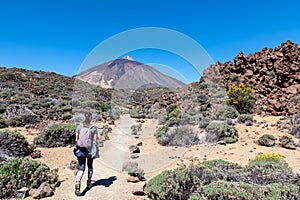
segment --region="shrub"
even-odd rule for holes
[[[237,164],[219,160],[205,161],[198,164],[187,167],[183,165],[175,170],[165,171],[149,180],[148,184],[146,185],[145,190],[149,198],[158,200],[161,199],[179,199],[183,200],[200,199],[282,199],[299,199],[298,187],[294,180],[298,177],[294,177],[284,161],[276,154],[265,154],[257,157],[251,161],[248,166],[242,167]]]
[[[240,81],[239,80],[239,75],[235,73],[229,75],[231,76],[229,77],[231,81],[236,82]]]
[[[291,143],[293,147],[295,143],[294,142],[292,138],[287,136],[283,136],[279,138],[280,143],[278,144],[282,147],[290,149],[288,148],[292,147],[290,145]]]
[[[207,199],[247,199],[251,200],[262,199],[297,199],[298,195],[297,186],[292,184],[274,183],[270,184],[265,187],[258,187],[260,186],[244,183],[237,183],[225,181],[217,181],[203,187],[204,193],[206,193]]]
[[[240,114],[239,113],[235,108],[231,106],[226,105],[224,106],[223,106],[217,111],[216,116],[218,120],[224,120],[229,118],[232,119],[238,117]]]
[[[258,155],[253,159],[250,159],[249,163],[247,164],[250,166],[265,164],[280,163],[284,163],[285,161],[283,160],[283,156],[277,153],[262,153]]]
[[[63,120],[70,120],[72,118],[72,114],[68,113],[64,114],[61,116],[62,121]]]
[[[253,116],[249,114],[240,114],[242,115],[238,116],[238,120],[240,123],[244,123],[248,121],[253,123]]]
[[[132,134],[132,135],[136,135],[136,134],[143,129],[141,129],[142,125],[141,123],[137,125],[133,125],[131,126]]]
[[[292,136],[293,134],[296,138],[300,138],[300,124],[298,124],[292,127],[292,132],[291,130]]]
[[[128,174],[131,176],[137,177],[140,179],[138,180],[143,180],[144,178],[144,170],[138,167],[138,163],[134,162],[130,162],[128,166],[127,167]]]
[[[266,185],[268,184],[277,182],[278,183],[291,183],[293,179],[294,179],[292,170],[284,160],[282,156],[280,154],[274,153],[262,153],[257,156],[253,159],[251,159],[245,169],[246,171],[247,177],[251,177],[252,182],[253,183],[261,185]],[[249,181],[244,181],[250,183],[252,183]]]
[[[160,200],[161,199],[166,199],[166,198],[168,194],[167,186],[166,182],[169,177],[170,177],[171,171],[163,171],[162,173],[156,176],[150,180],[147,184],[145,188],[145,191],[150,199]],[[171,187],[173,186],[171,185],[170,185]]]
[[[228,142],[232,143],[237,141],[239,136],[238,135],[237,129],[233,126],[231,126],[223,122],[219,121],[212,121],[206,128],[206,132],[204,137],[205,141],[210,142],[215,142],[226,139]]]
[[[208,102],[209,98],[209,96],[205,94],[199,94],[197,97],[197,99],[200,104],[204,104]]]
[[[111,108],[110,104],[105,103],[101,103],[100,106],[100,108],[102,112],[106,112],[110,110]]]
[[[230,105],[234,106],[237,110],[238,112],[243,114],[246,113],[250,113],[253,111],[254,105],[254,96],[255,90],[250,87],[245,87],[244,84],[241,83],[241,84],[234,86],[230,86],[228,91],[227,92],[228,98],[227,103]]]
[[[8,126],[7,125],[5,120],[1,115],[0,118],[0,128],[4,128]]]
[[[141,118],[143,117],[139,114],[139,110],[137,109],[131,109],[130,112],[130,117],[133,118]]]
[[[58,179],[57,169],[51,171],[50,168],[44,164],[30,159],[25,158],[19,159],[21,158],[17,158],[7,162],[0,164],[0,198],[9,198],[14,197],[15,192],[19,189],[23,187],[32,188],[38,188],[41,184],[45,182],[53,186],[57,183]]]
[[[264,146],[271,147],[269,146],[274,146],[275,144],[276,137],[270,134],[265,134],[261,136],[258,140],[258,144]]]
[[[13,127],[17,127],[24,126],[28,124],[32,124],[36,122],[37,120],[37,116],[35,115],[24,114],[22,115],[17,115],[8,119],[7,122],[8,125]]]
[[[164,146],[184,146],[188,145],[195,144],[199,143],[198,135],[196,131],[193,130],[191,126],[187,125],[183,126],[180,126],[168,131],[160,137],[158,137],[158,143]]]
[[[62,110],[64,112],[71,112],[72,110],[72,106],[71,105],[67,105],[63,107]]]
[[[115,107],[113,108],[108,111],[109,113],[110,118],[115,120],[120,119],[120,115],[122,112],[119,108]]]
[[[169,127],[165,126],[161,126],[163,127],[158,128],[155,134],[156,138],[162,137],[168,130],[169,132]]]
[[[2,161],[6,161],[9,159],[7,158],[16,157],[23,157],[27,156],[31,154],[33,150],[33,148],[27,141],[24,136],[17,132],[13,132],[6,130],[0,132],[0,162]]]
[[[62,124],[53,124],[48,126],[35,138],[34,139],[34,144],[38,146],[51,148],[54,147],[63,147],[69,145],[73,145],[75,142],[75,135],[76,125]]]
[[[295,125],[300,124],[300,113],[298,113],[294,115],[290,118],[292,119],[290,120],[292,125]]]
[[[209,125],[210,121],[208,118],[206,118],[202,119],[199,123],[199,128],[205,128]]]

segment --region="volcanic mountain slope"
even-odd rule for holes
[[[184,86],[185,84],[169,76],[163,74],[157,70],[150,66],[139,62],[134,60],[128,56],[124,58],[116,59],[97,66],[93,67],[82,72],[75,76],[76,78],[94,85],[100,86],[103,88],[129,89],[135,89],[142,88],[153,87],[153,85],[158,86],[169,88],[176,88]]]
[[[75,86],[78,90],[81,88],[92,88],[97,93],[96,102],[99,106],[110,101],[111,97],[111,90],[96,88],[89,84],[76,79],[51,72],[34,71],[25,69],[0,67],[0,118],[4,118],[9,125],[14,126],[22,125],[27,123],[30,116],[33,118],[30,122],[41,122],[46,124],[48,120],[66,120],[72,118],[72,104],[74,100],[73,95]],[[77,102],[88,103],[90,102],[82,102],[81,100],[77,100]]]
[[[257,101],[256,102],[256,109],[264,114],[281,115],[291,115],[299,112],[300,108],[300,46],[288,40],[275,48],[264,48],[260,51],[249,55],[250,56],[244,55],[242,51],[234,58],[234,62],[228,61],[223,64],[219,62],[209,67],[205,72],[200,82],[206,82],[210,81],[214,82],[216,88],[224,86],[226,90],[232,85],[236,85],[242,83],[255,89]]]

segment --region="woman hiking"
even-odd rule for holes
[[[94,158],[98,157],[98,143],[99,139],[97,129],[97,127],[91,124],[92,119],[92,115],[90,112],[86,112],[84,115],[85,118],[82,125],[79,125],[76,129],[75,147],[74,152],[78,160],[79,168],[79,169],[76,176],[75,191],[76,196],[80,196],[80,192],[81,180],[83,176],[85,169],[85,165],[87,162],[88,171],[87,188],[90,188],[92,185],[91,181],[93,173],[93,162]]]

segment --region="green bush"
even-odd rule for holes
[[[188,125],[183,125],[185,126],[180,126],[176,127],[173,129],[168,131],[160,137],[158,137],[158,143],[164,146],[182,146],[198,144],[199,142],[198,136],[197,132],[193,130],[193,127]]]
[[[23,114],[25,115],[18,115],[11,118],[7,120],[7,123],[9,126],[16,127],[24,126],[28,124],[32,124],[36,122],[37,120],[37,116],[35,115],[29,115]]]
[[[213,121],[206,127],[205,140],[208,142],[215,142],[223,140],[226,142],[232,143],[237,142],[239,137],[237,129],[233,126],[231,126],[224,122],[220,121]],[[226,141],[225,140],[226,137]]]
[[[0,128],[6,128],[7,126],[5,119],[1,116],[0,117]]]
[[[64,114],[61,116],[62,121],[63,120],[68,120],[72,118],[72,114],[68,113]]]
[[[145,174],[143,169],[139,167],[138,168],[138,163],[134,162],[130,162],[128,168],[127,166],[128,175],[132,176],[137,177],[140,179],[138,180],[143,180],[144,178],[144,174]]]
[[[279,169],[280,168],[284,165],[286,165],[286,163],[281,155],[277,153],[262,153],[258,155],[253,159],[250,159],[248,163],[248,166],[266,165],[279,165]]]
[[[107,103],[101,103],[100,105],[101,111],[106,112],[110,110],[111,110],[111,105]]]
[[[48,126],[35,138],[34,139],[34,144],[38,146],[51,148],[54,147],[63,147],[69,145],[73,145],[75,142],[75,135],[76,125],[64,124],[53,124]]]
[[[265,134],[261,136],[258,140],[258,144],[263,145],[261,146],[266,146],[271,147],[269,146],[274,146],[275,144],[276,137],[270,134]]]
[[[238,116],[238,121],[242,123],[244,123],[248,121],[253,123],[253,116],[249,114],[240,114],[242,115]]]
[[[218,120],[222,120],[229,119],[227,118],[233,119],[239,116],[240,115],[238,111],[233,107],[231,106],[226,105],[224,106],[223,106],[217,111],[216,116]]]
[[[237,110],[238,112],[242,114],[249,113],[253,112],[254,108],[254,104],[255,100],[254,98],[255,90],[250,87],[243,86],[245,85],[241,83],[241,84],[233,86],[230,86],[228,91],[227,92],[228,98],[227,103],[230,105],[234,106]]]
[[[62,106],[62,111],[65,112],[71,112],[72,110],[72,106],[71,105],[67,105],[63,107]]]
[[[163,127],[158,128],[155,134],[156,138],[162,137],[169,129],[169,127],[165,126],[161,126]]]
[[[299,188],[295,180],[300,180],[292,172],[285,162],[276,154],[263,154],[251,160],[247,166],[243,167],[235,163],[231,163],[226,161],[220,160],[205,161],[188,167],[182,166],[174,170],[165,171],[149,180],[148,184],[146,185],[145,190],[149,198],[157,200],[164,199],[198,200],[203,199],[270,199],[298,199],[299,195],[298,190]]]
[[[31,154],[33,150],[33,146],[29,145],[28,141],[26,139],[23,135],[18,132],[14,132],[6,130],[0,132],[0,163],[3,159],[4,161],[8,160],[4,157],[4,158],[1,156],[16,157],[23,157],[27,156]]]
[[[229,77],[231,81],[236,82],[240,81],[239,80],[239,75],[235,73],[229,75],[231,76]]]
[[[293,134],[296,138],[300,138],[300,124],[297,124],[292,127],[292,132],[291,130],[292,136]]]
[[[131,109],[130,112],[130,117],[133,118],[141,118],[143,117],[139,114],[139,110],[137,109]]]
[[[5,163],[0,164],[0,198],[9,198],[14,197],[15,192],[19,189],[23,187],[32,188],[38,188],[41,184],[45,182],[53,186],[57,183],[58,179],[58,169],[52,170],[46,165],[36,161],[26,158],[17,158]]]

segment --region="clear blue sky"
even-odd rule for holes
[[[149,1],[133,0],[120,1],[96,0],[35,0],[0,0],[0,66],[13,67],[18,67],[48,71],[53,71],[60,74],[73,75],[77,73],[81,64],[85,58],[99,43],[112,36],[126,30],[143,27],[161,27],[176,30],[196,40],[207,51],[214,61],[220,60],[222,62],[233,59],[240,50],[247,54],[257,51],[265,47],[274,47],[289,39],[300,45],[300,0],[254,0],[248,1],[244,0],[219,0],[203,1],[199,0],[171,1],[153,0]],[[184,69],[184,62],[179,62],[160,51],[147,51],[133,54],[139,61],[147,63],[160,63],[173,67],[177,70]],[[201,77],[195,76],[191,73],[187,82],[196,81]]]

